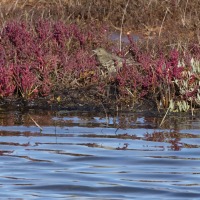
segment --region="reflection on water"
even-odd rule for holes
[[[113,41],[117,41],[120,42],[120,32],[114,32],[110,35],[110,39]],[[132,38],[133,41],[139,41],[137,40],[142,39],[138,36],[140,35],[134,34],[131,33],[129,36],[131,38]],[[122,35],[121,37],[121,41],[125,43],[129,43],[130,42],[127,36],[128,35]]]
[[[119,113],[118,116],[110,116],[106,119],[103,115],[84,112],[80,113],[70,112],[64,111],[54,112],[38,110],[37,112],[33,110],[28,113],[22,113],[18,111],[12,112],[1,111],[0,116],[0,164],[1,168],[0,179],[0,195],[2,199],[112,199],[191,199],[199,199],[200,195],[200,130],[199,118],[191,119],[188,117],[172,117],[167,119],[165,125],[162,129],[157,127],[162,119],[158,117],[145,116],[140,113]],[[32,118],[44,129],[42,131],[35,125]]]

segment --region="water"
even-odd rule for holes
[[[109,36],[110,40],[115,41],[120,41],[120,32],[114,32]],[[129,39],[128,39],[127,35],[124,35],[124,33],[121,37],[121,41],[125,43],[130,43]],[[140,38],[140,36],[135,34],[132,34],[128,36],[131,37],[133,41],[138,41]]]
[[[43,199],[85,199],[89,200],[93,199],[98,200],[103,199],[116,200],[121,199],[125,200],[132,199],[200,199],[200,126],[198,118],[194,119],[190,117],[178,117],[166,119],[166,125],[161,129],[157,127],[161,119],[157,117],[145,116],[142,114],[127,113],[107,119],[104,115],[87,113],[87,112],[78,113],[64,111],[60,112],[54,112],[34,111],[28,113],[1,111],[0,118],[0,191],[1,199],[18,199],[22,200]],[[42,131],[36,126],[32,119],[33,119],[42,127]]]

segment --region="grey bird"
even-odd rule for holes
[[[103,48],[98,48],[92,51],[96,54],[96,55],[99,62],[101,66],[102,73],[105,73],[107,70],[108,75],[111,75],[116,74],[119,69],[122,68],[123,64],[125,63],[129,65],[133,64],[135,62],[121,58],[108,52]]]

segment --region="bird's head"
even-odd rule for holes
[[[98,48],[92,51],[98,56],[106,55],[107,53],[105,49],[101,48]]]

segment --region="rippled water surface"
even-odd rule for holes
[[[24,114],[18,111],[13,112],[0,111],[0,195],[1,199],[49,199],[110,199],[108,200],[127,199],[200,199],[200,119],[189,117],[175,117],[167,120],[162,129],[158,126],[161,120],[157,117],[145,116],[140,113],[122,113],[114,117],[112,116],[106,117],[97,113],[93,114],[85,112],[73,112],[61,111],[57,112],[31,111]],[[33,121],[37,122],[42,128],[41,132]]]

